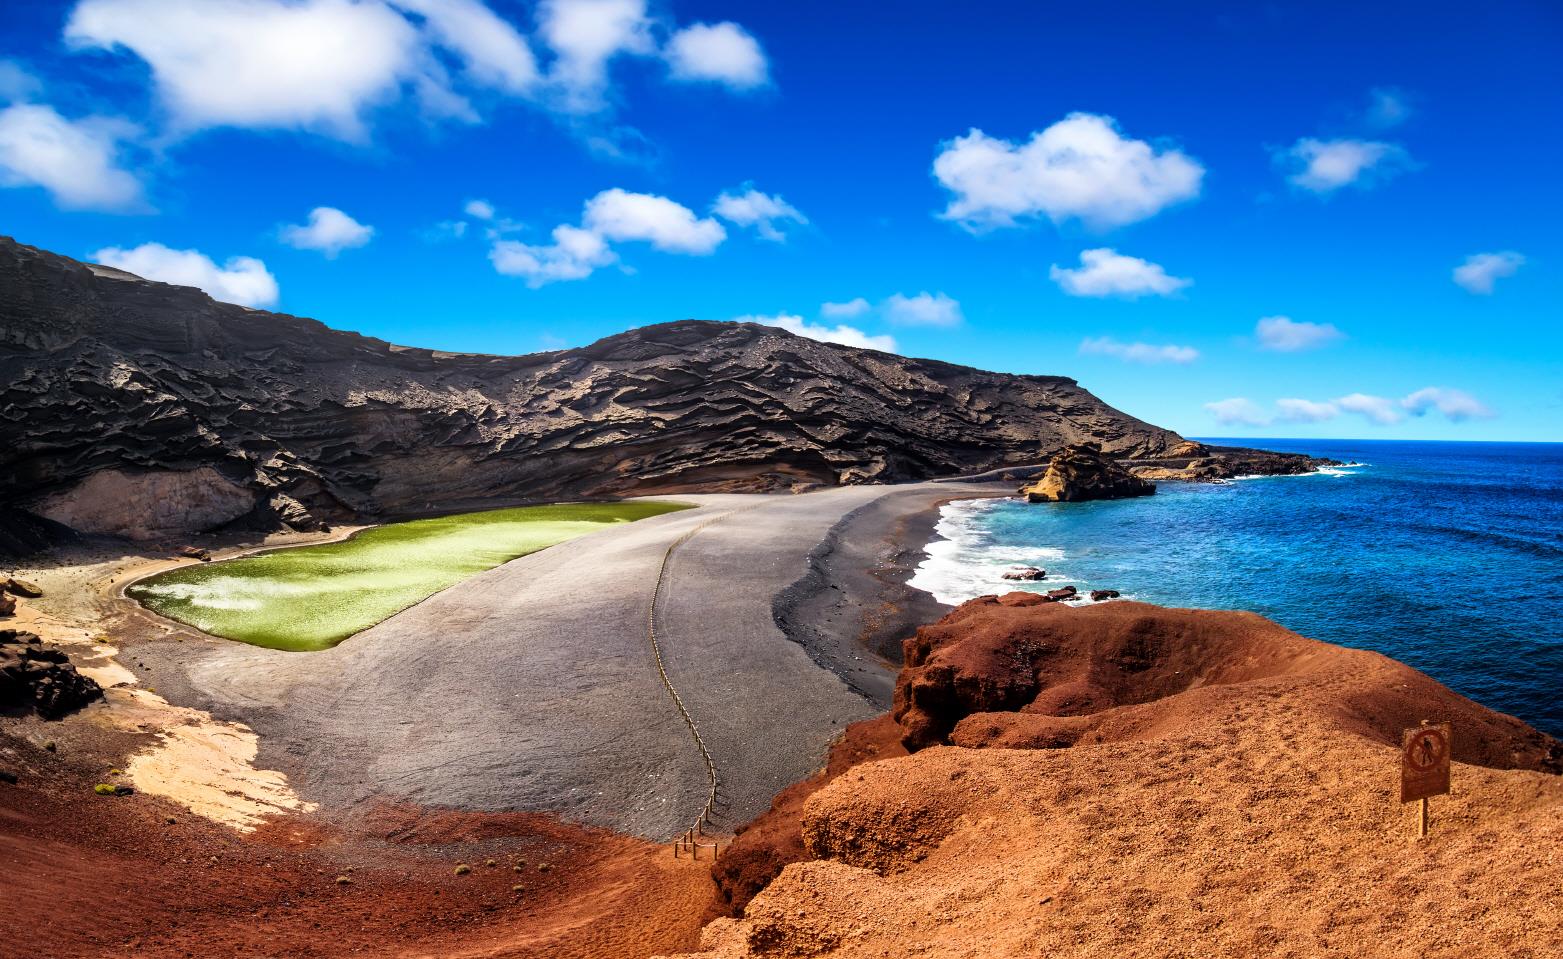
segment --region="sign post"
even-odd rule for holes
[[[1421,726],[1404,730],[1401,770],[1401,803],[1419,801],[1418,826],[1418,838],[1427,837],[1429,830],[1429,797],[1450,793],[1450,765],[1452,749],[1452,728],[1449,722],[1432,724],[1424,720]]]

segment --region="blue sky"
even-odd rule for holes
[[[995,370],[1070,375],[1118,407],[1189,435],[1563,440],[1563,244],[1559,238],[1563,9],[1552,3],[1210,4],[652,4],[623,0],[83,0],[77,4],[12,0],[0,19],[0,230],[34,245],[206,286],[215,294],[411,345],[508,354],[580,344],[638,325],[675,319],[762,317],[794,329]]]

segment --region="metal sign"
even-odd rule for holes
[[[1450,792],[1450,764],[1452,748],[1451,723],[1425,724],[1404,731],[1401,770],[1401,802],[1410,802]]]

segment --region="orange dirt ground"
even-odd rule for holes
[[[113,779],[94,757],[113,753],[114,743],[61,742],[54,753],[43,748],[43,738],[59,728],[31,722],[22,734],[0,737],[0,766],[19,776],[18,784],[0,784],[0,875],[7,905],[0,912],[0,955],[64,959],[93,956],[188,957],[475,957],[626,959],[692,947],[714,892],[707,863],[673,859],[669,848],[536,815],[493,815],[389,807],[350,827],[329,826],[301,814],[284,815],[246,836],[151,796],[96,796],[93,785]]]
[[[1253,614],[1175,610],[1119,601],[1077,609],[1013,594],[973,600],[908,642],[895,713],[913,755],[855,766],[803,801],[801,834],[811,861],[790,865],[746,906],[744,919],[716,919],[701,936],[705,959],[763,956],[1092,957],[1521,957],[1555,959],[1563,952],[1563,744],[1483,708],[1385,656],[1309,641]],[[1453,794],[1432,800],[1433,835],[1416,840],[1413,810],[1397,801],[1401,730],[1424,719],[1454,723]]]

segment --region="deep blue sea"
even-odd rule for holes
[[[1563,444],[1212,439],[1216,442],[1314,454],[1364,465],[1305,476],[1244,479],[1221,485],[1163,483],[1153,497],[1106,502],[1028,505],[1017,500],[966,501],[945,507],[937,541],[911,583],[950,603],[1012,588],[999,575],[1013,563],[1045,567],[1049,578],[1026,587],[1042,590],[1063,585],[1118,589],[1127,597],[1166,605],[1254,610],[1308,637],[1379,651],[1424,671],[1456,691],[1563,738]]]

